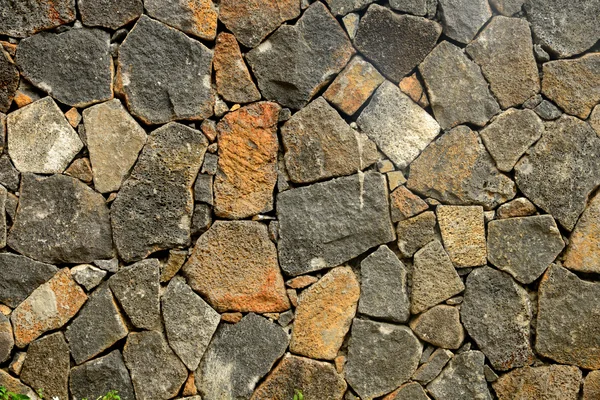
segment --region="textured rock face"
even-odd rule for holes
[[[14,342],[13,331],[10,321],[4,314],[0,314],[0,362],[4,363],[6,361],[10,358],[12,350],[14,346]]]
[[[400,186],[390,194],[390,204],[392,221],[396,222],[408,219],[428,209],[428,205],[419,197],[413,193],[404,186]]]
[[[333,108],[323,98],[319,97],[293,116],[280,130],[285,151],[285,159],[286,169],[291,181],[301,183],[309,183],[329,178],[353,174],[370,166],[378,160],[377,147],[369,139],[352,129]]]
[[[143,15],[128,35],[119,50],[117,83],[118,87],[123,93],[130,112],[148,124],[158,124],[180,119],[203,119],[212,115],[214,98],[210,82],[211,67],[213,52],[197,41],[178,31]]]
[[[12,377],[9,373],[4,371],[5,370],[0,370],[0,385],[4,386],[8,390],[16,393],[28,395],[32,400],[39,400],[39,398],[33,390],[27,386],[21,383],[21,381],[17,379]]]
[[[578,221],[569,240],[569,244],[566,251],[564,262],[564,266],[572,270],[591,273],[600,273],[600,226],[598,222],[600,219],[600,196],[596,195],[590,201],[586,209]]]
[[[258,81],[259,88],[265,98],[276,101],[281,105],[295,109],[302,108],[332,77],[343,69],[354,53],[354,49],[342,28],[322,3],[316,2],[309,7],[295,25],[283,25],[267,40],[258,47],[248,53],[246,57]]]
[[[228,311],[259,312],[279,312],[290,309],[282,277],[278,267],[276,249],[269,239],[266,226],[258,222],[250,221],[239,221],[235,222],[217,221],[196,243],[192,256],[183,267],[183,271],[191,287],[204,296],[211,305],[220,312]]]
[[[436,231],[437,223],[435,213],[428,211],[398,223],[397,227],[398,247],[401,254],[404,258],[410,258],[420,249],[435,239],[440,239]]]
[[[493,387],[497,395],[500,400],[513,399],[518,392],[517,398],[521,400],[530,400],[547,398],[566,399],[577,399],[580,387],[580,383],[582,376],[581,372],[577,367],[561,365],[551,365],[532,368],[528,367],[516,369],[500,377],[497,381],[493,383]]]
[[[586,377],[584,382],[583,393],[583,400],[592,400],[600,395],[600,371],[590,371]]]
[[[444,305],[438,305],[419,315],[415,320],[411,321],[410,326],[414,333],[422,340],[442,348],[451,349],[458,349],[464,340],[464,330],[460,320],[459,310],[455,307]]]
[[[121,354],[117,349],[105,356],[100,357],[76,367],[72,368],[70,372],[70,389],[72,394],[75,399],[80,400],[86,398],[93,399],[99,396],[103,396],[111,390],[117,391],[122,400],[135,400],[134,392],[129,373],[126,367]]]
[[[337,267],[327,274],[303,293],[299,298],[298,306],[296,310],[294,327],[290,344],[290,352],[312,358],[331,360],[335,358],[353,319],[355,314],[360,293],[359,281],[349,267]]]
[[[565,116],[556,121],[547,124],[545,132],[542,137],[530,151],[528,155],[519,161],[515,167],[515,176],[518,187],[525,195],[539,207],[551,214],[565,228],[571,230],[585,207],[589,194],[600,182],[600,161],[593,154],[600,152],[600,139],[589,125],[578,119]]]
[[[113,69],[109,45],[109,35],[100,29],[70,29],[60,34],[39,34],[20,41],[16,62],[22,67],[24,76],[38,88],[48,93],[62,103],[75,107],[83,107],[112,98],[113,94],[112,86]]]
[[[218,170],[214,181],[215,211],[218,216],[230,219],[242,219],[263,212],[271,211],[273,207],[273,198],[272,194],[277,180],[277,172],[276,167],[278,146],[277,133],[277,126],[278,118],[281,106],[267,101],[250,105],[228,114],[224,118],[217,126],[219,150]]]
[[[14,2],[10,0],[3,0],[0,4],[0,9],[2,10],[0,26],[0,34],[18,37],[24,37],[40,31],[53,28],[74,21],[76,17],[75,0],[57,0],[50,2]]]
[[[345,369],[346,379],[352,388],[363,398],[372,398],[380,396],[389,392],[408,380],[417,368],[422,351],[421,344],[408,327],[365,320],[354,319],[348,351],[348,361]]]
[[[203,399],[214,400],[225,398],[248,398],[252,393],[257,382],[269,371],[276,361],[283,355],[288,344],[287,334],[277,325],[253,313],[247,315],[238,323],[234,325],[225,324],[220,326],[209,346],[196,373],[196,384]]]
[[[536,347],[537,353],[563,364],[575,365],[587,369],[600,369],[600,345],[599,338],[594,333],[599,329],[600,309],[596,300],[599,296],[600,284],[581,280],[576,275],[561,267],[553,265],[548,270],[543,277],[540,286],[539,292]]]
[[[113,255],[109,212],[103,197],[78,180],[62,175],[54,175],[43,177],[24,173],[22,180],[20,202],[14,222],[8,238],[9,246],[27,256],[39,261],[51,263],[86,263],[98,259],[109,258]]]
[[[77,5],[83,24],[89,26],[98,26],[111,29],[116,29],[132,21],[140,16],[143,11],[143,5],[142,0],[78,0]],[[149,2],[147,2],[146,7],[149,8]]]
[[[50,279],[58,270],[55,266],[35,261],[26,257],[14,254],[6,253],[0,253],[0,302],[10,307],[15,308],[33,292],[37,287]]]
[[[181,2],[173,0],[144,0],[144,6],[150,16],[163,22],[188,34],[207,40],[214,40],[216,35],[218,11],[217,7],[213,4],[213,0],[198,0]]]
[[[427,385],[428,392],[436,399],[460,400],[466,398],[486,400],[491,400],[492,397],[486,383],[484,372],[484,366],[485,356],[480,351],[468,351],[455,356],[444,369],[440,375]]]
[[[437,217],[444,246],[452,261],[456,267],[470,267],[482,265],[486,263],[486,248],[484,215],[483,208],[478,206],[438,206],[436,210]]]
[[[193,197],[191,189],[202,162],[208,142],[202,133],[177,123],[170,123],[152,132],[137,161],[130,176],[125,182],[111,208],[111,220],[113,228],[115,244],[120,256],[128,262],[140,259],[155,251],[189,244],[190,238],[190,227],[193,208]]]
[[[28,172],[49,174],[54,173],[62,173],[77,153],[82,149],[83,145],[77,134],[69,124],[56,104],[49,96],[10,114],[7,119],[9,154],[19,172]]]
[[[15,93],[19,85],[19,72],[16,65],[12,61],[8,54],[0,48],[0,83],[2,83],[2,87],[0,89],[0,112],[5,112],[9,109],[15,95]]]
[[[419,154],[439,133],[439,125],[430,115],[416,104],[395,85],[387,81],[378,88],[370,102],[360,115],[357,122],[362,131],[366,133],[390,159],[398,168],[406,168]]]
[[[442,31],[441,26],[437,23],[424,18],[407,15],[399,15],[384,7],[377,5],[371,5],[361,20],[354,42],[357,48],[380,69],[382,73],[394,82],[398,82],[425,58],[435,45]],[[384,36],[387,40],[381,40]]]
[[[376,0],[325,0],[335,15],[345,15],[351,12],[360,10],[364,8]]]
[[[278,206],[277,213],[280,223],[279,260],[282,270],[291,275],[297,275],[339,265],[372,247],[395,240],[395,236],[389,213],[386,184],[383,176],[372,171],[363,174],[359,174],[282,192],[277,197]]]
[[[491,8],[486,0],[440,0],[439,3],[442,20],[444,27],[444,33],[449,37],[459,42],[467,44],[472,40],[480,29],[492,15]]]

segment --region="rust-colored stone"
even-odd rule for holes
[[[351,268],[347,267],[337,267],[328,273],[316,283],[300,295],[290,346],[290,351],[297,354],[317,359],[333,360],[336,356],[356,312],[360,291],[359,283]]]
[[[73,177],[78,179],[87,184],[91,183],[93,179],[93,175],[90,163],[87,158],[80,158],[73,161],[69,167],[65,170],[65,174]]]
[[[269,102],[262,102],[249,105],[226,115],[217,125],[219,154],[218,171],[214,182],[215,210],[216,216],[232,219],[243,219],[259,213],[271,211],[273,207],[273,192],[277,179],[277,155],[278,149],[277,126],[278,118],[281,107],[275,103]]]
[[[193,396],[197,395],[198,391],[196,386],[195,383],[195,374],[194,372],[190,372],[182,390],[182,395],[185,396]]]
[[[404,78],[400,81],[399,86],[402,92],[409,96],[411,99],[422,107],[425,108],[429,106],[429,102],[425,91],[421,83],[418,78],[416,73],[411,75]]]
[[[86,295],[73,279],[69,268],[62,268],[50,280],[33,291],[31,295],[14,310],[11,316],[15,338],[15,344],[20,348],[24,347],[47,331],[55,330],[63,326],[76,314],[87,299]]]
[[[569,241],[565,256],[564,266],[572,270],[590,273],[600,273],[600,194],[598,194],[589,202],[588,206],[580,218],[571,235]]]
[[[525,197],[521,197],[513,200],[498,207],[496,213],[497,219],[502,219],[516,217],[522,217],[534,215],[537,211],[535,205]]]
[[[399,186],[390,194],[390,205],[392,221],[397,222],[410,218],[428,209],[428,204],[419,197],[413,193],[404,186]]]
[[[81,115],[75,107],[74,107],[65,113],[65,116],[70,125],[74,128],[78,126],[81,121],[82,117]]]
[[[222,314],[221,315],[221,320],[225,322],[234,324],[240,322],[244,315],[240,312],[227,312]]]
[[[577,367],[562,365],[549,365],[535,368],[529,367],[518,368],[502,376],[492,384],[499,400],[528,400],[549,399],[574,400],[578,398],[578,395],[582,373]]]
[[[286,282],[286,286],[287,286],[294,289],[301,289],[311,285],[318,281],[318,278],[315,277],[311,275],[304,275],[289,280]]]
[[[286,292],[291,304],[293,307],[297,307],[298,305],[298,298],[297,291],[294,289],[287,289]]]
[[[585,379],[583,387],[583,400],[595,400],[600,399],[600,371],[596,370],[588,373]]]

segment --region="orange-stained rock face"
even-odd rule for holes
[[[589,203],[587,208],[582,215],[577,224],[570,238],[565,257],[564,266],[572,270],[591,273],[600,273],[600,195],[596,195]]]
[[[413,193],[404,186],[400,186],[390,194],[390,205],[392,221],[396,222],[410,218],[428,209],[427,203]]]
[[[259,213],[271,211],[273,207],[273,192],[277,178],[277,172],[276,168],[278,147],[277,130],[278,117],[281,107],[275,103],[267,102],[260,102],[242,108],[225,116],[218,125],[218,139],[219,153],[218,169],[214,184],[215,206],[215,212],[217,216],[230,219],[242,219]]]
[[[219,312],[231,311],[264,313],[285,311],[291,307],[286,294],[283,278],[278,265],[276,249],[273,243],[269,240],[266,226],[258,222],[250,221],[218,221],[204,234],[198,239],[192,255],[183,268],[183,272],[192,288],[199,293]]]
[[[292,337],[290,344],[290,350],[294,353],[317,359],[323,359],[332,360],[336,357],[355,314],[360,293],[360,288],[358,280],[350,267],[339,267],[332,270],[311,287],[301,294],[296,314]]]
[[[500,400],[518,399],[523,400],[552,399],[576,399],[580,388],[580,384],[582,373],[577,367],[564,365],[551,365],[533,368],[529,367],[519,368],[501,376],[493,385],[497,395]]]
[[[429,106],[429,102],[423,86],[417,77],[416,73],[411,75],[404,78],[400,81],[399,86],[402,92],[409,96],[411,99],[422,107],[425,108]]]
[[[86,295],[73,279],[69,268],[64,268],[58,272],[46,283],[40,286],[14,310],[11,317],[15,338],[15,344],[19,347],[24,347],[47,331],[63,327],[79,310],[87,299]]]
[[[191,11],[194,23],[190,29],[184,29],[184,31],[191,31],[189,32],[204,39],[213,38],[216,36],[218,12],[212,0],[188,0],[187,5]]]

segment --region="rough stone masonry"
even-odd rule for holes
[[[600,391],[600,0],[0,0],[0,386],[34,399],[71,400],[95,400],[115,390],[122,400],[293,400],[301,392],[305,400],[599,400]]]

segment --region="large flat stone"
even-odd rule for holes
[[[357,123],[363,132],[367,134],[390,159],[399,168],[406,168],[420,153],[439,133],[440,128],[436,120],[415,103],[396,86],[387,80],[376,91],[370,102],[357,119]]]
[[[67,23],[73,22],[76,18],[75,0],[55,0],[51,2],[26,2],[7,0],[0,1],[0,34],[18,37],[25,37],[40,31],[54,28]]]
[[[183,33],[148,17],[142,16],[120,46],[117,67],[117,89],[123,92],[126,103],[132,114],[149,124],[157,124],[166,123],[172,120],[189,119],[197,120],[209,117],[213,114],[214,97],[211,86],[211,68],[213,52],[198,41],[190,38]]]
[[[70,390],[74,400],[81,400],[85,398],[94,399],[106,395],[109,391],[113,390],[117,391],[122,400],[135,400],[134,390],[131,381],[130,376],[119,350],[114,350],[108,354],[75,367],[71,369],[69,382]]]
[[[564,259],[564,266],[571,270],[589,273],[600,273],[600,197],[597,193],[589,202],[586,209],[578,221],[570,237]]]
[[[354,42],[357,49],[377,67],[387,77],[394,82],[398,82],[423,60],[428,53],[435,47],[436,43],[442,32],[442,27],[436,22],[420,17],[398,14],[385,7],[376,4],[369,7],[365,15],[361,18]]]
[[[484,366],[485,358],[484,354],[478,351],[466,351],[455,356],[444,369],[440,375],[427,385],[428,392],[432,395],[435,400],[462,400],[467,399],[488,400],[492,399],[484,374]]]
[[[487,0],[439,0],[439,7],[445,34],[450,38],[464,44],[468,44],[492,15],[492,11]]]
[[[297,275],[329,267],[335,267],[373,247],[396,240],[390,217],[386,179],[380,173],[368,172],[286,191],[277,195],[277,213],[280,225],[280,237],[278,245],[279,261],[282,269],[289,275]]]
[[[196,0],[192,1],[164,0],[144,0],[144,7],[150,16],[159,20],[166,24],[186,33],[206,40],[214,40],[216,35],[217,27],[218,9],[212,0]]]
[[[0,88],[0,112],[7,112],[11,105],[14,97],[19,85],[20,75],[17,67],[6,52],[0,48],[0,81],[2,85]]]
[[[191,189],[202,163],[208,142],[201,132],[177,123],[170,123],[155,130],[149,137],[129,177],[124,183],[111,208],[111,220],[113,228],[115,244],[121,258],[128,262],[141,259],[156,251],[190,244],[190,227],[193,210],[193,195]]]
[[[589,194],[600,184],[600,159],[594,155],[600,154],[600,139],[588,124],[576,118],[563,116],[556,121],[547,123],[545,132],[541,138],[525,157],[520,160],[515,167],[515,176],[518,187],[537,206],[551,214],[564,227],[569,230],[573,228],[580,214],[584,211]]]
[[[50,279],[59,270],[55,266],[35,261],[29,258],[20,255],[8,253],[0,253],[0,302],[12,308],[16,307],[32,293],[37,287]]]
[[[253,221],[218,221],[198,239],[191,256],[183,267],[183,273],[192,288],[199,293],[217,310],[221,312],[229,311],[252,312],[281,312],[291,308],[285,290],[283,278],[278,266],[276,248],[269,238],[266,225]]]
[[[283,25],[260,46],[249,52],[246,57],[258,82],[259,88],[266,99],[276,101],[283,106],[299,110],[325,85],[338,73],[343,69],[355,52],[344,30],[321,2],[314,2],[294,25]]]
[[[499,400],[522,400],[555,399],[574,400],[578,399],[582,374],[577,367],[561,365],[549,365],[532,368],[530,367],[519,368],[501,376],[499,379],[492,384]]]
[[[142,0],[77,0],[77,7],[80,14],[82,23],[87,26],[98,26],[114,30],[119,28],[138,18],[142,14],[144,7]]]

